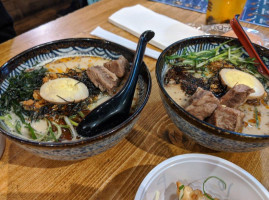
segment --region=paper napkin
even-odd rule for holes
[[[135,51],[137,46],[137,44],[136,43],[131,41],[127,39],[112,33],[106,30],[105,30],[98,26],[98,27],[94,29],[91,33],[91,35],[94,35],[112,42],[119,44],[128,48]],[[153,50],[149,48],[146,48],[145,53],[145,55],[149,56],[156,59],[159,57],[160,53],[160,52]]]
[[[175,42],[184,38],[201,35],[204,35],[205,33],[192,27],[173,19],[155,12],[138,4],[134,6],[130,7],[126,7],[121,9],[109,17],[109,22],[125,30],[138,37],[146,30],[151,30],[155,32],[155,36],[149,43],[161,49],[164,49],[171,44]]]

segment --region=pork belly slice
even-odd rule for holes
[[[107,91],[110,95],[114,94],[119,83],[119,80],[117,76],[106,68],[102,66],[94,66],[87,69],[87,74],[89,78],[93,83],[95,86],[99,88],[102,92]]]
[[[104,67],[108,69],[110,71],[114,73],[115,73],[118,78],[122,78],[125,74],[126,70],[129,66],[129,62],[128,61],[125,57],[121,56],[116,60],[115,60],[104,63]]]
[[[209,119],[208,122],[220,128],[226,129],[231,131],[240,132],[242,131],[243,125],[243,119],[245,115],[244,113],[236,109],[227,107],[222,105],[219,105],[212,115]]]
[[[236,85],[227,92],[220,100],[220,104],[225,105],[228,107],[233,108],[237,108],[241,105],[245,103],[248,97],[251,93],[255,92],[253,89],[246,85],[242,84],[237,84],[239,85]]]
[[[190,101],[190,105],[185,108],[185,110],[196,117],[201,120],[203,120],[211,115],[213,115],[212,114],[219,104],[219,100],[214,96],[212,92],[205,90],[199,87],[198,87],[196,91],[191,97]]]

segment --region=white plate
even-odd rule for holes
[[[210,176],[216,176],[222,179],[226,184],[226,190],[218,179],[211,178],[205,185],[206,192],[217,198],[224,200],[244,200],[248,199],[255,200],[269,200],[269,193],[263,185],[247,172],[238,166],[228,161],[218,157],[201,154],[184,154],[167,159],[155,167],[145,178],[141,184],[135,196],[135,200],[155,200],[156,191],[160,194],[159,200],[176,200],[176,181],[179,181],[186,185],[188,184],[193,188],[202,190],[203,181]]]

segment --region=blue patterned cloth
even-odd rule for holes
[[[244,10],[241,16],[241,21],[258,25],[269,27],[269,1],[267,0],[247,0]],[[206,13],[207,8],[208,0],[150,0],[153,1],[158,2],[170,5],[199,12],[204,13]]]
[[[100,1],[98,0],[87,0],[88,5],[90,5],[94,3]]]

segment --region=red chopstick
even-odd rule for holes
[[[269,77],[269,70],[260,57],[257,52],[251,41],[246,33],[239,22],[238,18],[239,16],[240,15],[235,15],[235,16],[230,22],[230,24],[233,30],[237,36],[239,40],[249,55],[250,57],[255,58],[255,62],[259,72],[268,77]]]

